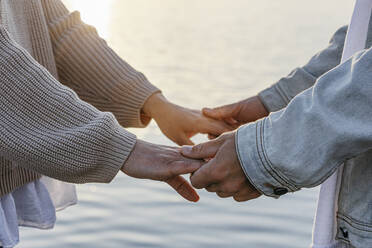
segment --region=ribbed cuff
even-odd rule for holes
[[[127,160],[136,143],[136,136],[133,134],[125,130],[124,128],[119,127],[113,134],[110,144],[103,153],[104,157],[112,157],[119,158],[114,160],[109,163],[103,161],[104,166],[101,167],[97,173],[101,175],[100,182],[105,183],[109,183],[113,180]]]
[[[288,103],[285,98],[281,93],[279,89],[278,90],[276,85],[272,85],[272,86],[262,91],[258,94],[258,96],[265,107],[269,112],[274,112],[286,107]]]
[[[282,192],[286,192],[295,191],[296,189],[293,185],[289,185],[281,176],[279,172],[274,169],[269,163],[263,147],[263,131],[262,131],[264,119],[240,127],[236,133],[236,149],[241,166],[251,184],[261,193],[270,197],[279,198]]]
[[[115,112],[115,116],[119,122],[125,126],[130,127],[146,127],[152,119],[150,118],[141,118],[141,111],[144,105],[149,98],[154,94],[162,92],[158,88],[153,85],[145,78],[142,82],[135,85],[137,86],[131,89],[131,95],[136,97],[134,97],[129,100],[128,96],[127,89],[123,87],[121,87],[123,94],[122,102],[118,102],[116,107],[120,109],[119,111]],[[117,93],[120,94],[120,92]]]

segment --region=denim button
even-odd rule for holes
[[[274,194],[277,195],[279,195],[280,196],[285,194],[288,193],[288,189],[284,188],[275,188],[274,190]]]

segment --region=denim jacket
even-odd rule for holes
[[[341,57],[347,30],[346,26],[339,29],[332,38],[328,47],[314,56],[305,66],[296,69],[269,88],[261,92],[259,96],[266,107],[271,113],[268,117],[246,125],[239,128],[236,137],[236,144],[238,156],[243,169],[251,183],[264,195],[277,198],[288,192],[294,192],[303,188],[315,187],[327,179],[340,165],[344,164],[338,205],[337,222],[337,235],[336,239],[341,240],[349,247],[372,247],[372,47],[372,20],[369,27],[366,49],[359,52],[340,65]]]

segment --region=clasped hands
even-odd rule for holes
[[[181,175],[191,173],[190,182],[197,189],[205,188],[208,192],[214,192],[221,198],[232,197],[237,201],[245,201],[259,197],[260,193],[250,184],[240,165],[235,148],[235,129],[241,125],[269,115],[257,96],[232,104],[212,109],[204,109],[200,111],[186,109],[168,102],[161,94],[156,94],[147,101],[143,109],[143,115],[154,119],[164,134],[179,145],[185,145],[181,148],[157,145],[138,140],[131,154],[122,168],[123,172],[132,177],[139,178],[157,180],[166,182],[187,200],[195,202],[199,200],[199,196],[191,185]],[[211,141],[194,146],[189,138],[198,133],[208,134]]]

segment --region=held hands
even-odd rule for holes
[[[255,121],[262,118],[267,116],[269,114],[261,101],[258,96],[254,96],[244,100],[231,104],[215,108],[203,108],[203,114],[207,117],[223,121],[228,125],[229,125],[231,129],[235,129],[240,126],[249,122]],[[210,132],[209,138],[214,138],[217,136]]]
[[[244,124],[264,117],[269,114],[257,96],[232,104],[219,107],[213,109],[205,108],[202,112],[181,107],[167,101],[162,94],[157,93],[147,100],[142,110],[142,117],[146,120],[154,118],[162,132],[170,139],[179,145],[193,145],[190,138],[198,133],[208,134],[211,139],[221,136],[214,140],[194,146],[183,146],[181,153],[179,148],[156,145],[139,140],[127,161],[121,170],[131,177],[157,180],[166,182],[186,199],[195,202],[199,200],[199,196],[190,184],[180,175],[192,173],[191,182],[194,187],[199,189],[204,188],[210,192],[214,192],[222,198],[232,197],[237,201],[247,201],[258,197],[262,195],[251,185],[243,171],[238,160],[235,148],[235,133],[232,132],[219,136],[224,133],[232,130]]]
[[[261,195],[251,184],[244,173],[238,160],[235,147],[235,132],[231,132],[225,134],[214,140],[191,147],[192,146],[182,146],[182,154],[186,157],[196,159],[203,159],[209,161],[195,172],[191,177],[191,182],[194,187],[199,189],[204,188],[208,191],[217,193],[218,196],[223,198],[232,197],[239,202],[254,199]]]
[[[184,146],[181,151],[177,148],[157,145],[138,140],[130,156],[121,169],[124,173],[132,177],[143,179],[150,179],[166,182],[187,200],[195,202],[199,201],[199,196],[190,184],[180,175],[192,173],[191,182],[194,187],[200,189],[205,187],[207,191],[217,193],[217,195],[224,198],[228,197],[232,197],[237,201],[247,201],[259,197],[261,194],[250,184],[241,167],[236,154],[235,145],[235,133],[231,132],[225,134],[214,140],[194,146]]]
[[[179,145],[193,145],[190,138],[198,133],[207,134],[211,140],[224,133],[235,129],[241,125],[263,118],[269,114],[264,106],[257,96],[251,97],[247,99],[231,104],[215,108],[205,108],[201,111],[188,109],[169,102],[160,92],[150,97],[146,102],[142,110],[142,118],[147,121],[151,118],[154,118],[162,132],[170,139]]]
[[[204,162],[200,160],[189,159],[182,156],[179,148],[163,146],[153,144],[139,140],[137,142],[130,156],[121,169],[124,173],[132,177],[143,179],[149,179],[163,181],[167,183],[186,199],[190,201],[196,202],[199,200],[199,196],[190,184],[180,175],[185,174],[192,173],[201,167]]]
[[[191,176],[191,182],[194,187],[199,189],[204,187],[207,191],[217,193],[218,196],[223,198],[232,197],[238,202],[250,200],[259,197],[261,194],[251,185],[243,171],[237,156],[235,145],[235,132],[226,133],[216,139],[215,138],[222,133],[215,132],[208,134],[209,138],[214,140],[194,146],[186,146],[182,147],[182,154],[187,157],[197,159],[203,159],[208,162],[204,165]],[[269,114],[257,95],[235,103],[215,108],[203,108],[203,114],[207,117],[222,121],[232,129],[235,129],[240,126],[249,122],[255,121],[268,115]]]
[[[216,136],[228,131],[232,130],[232,127],[223,121],[218,119],[205,116],[199,110],[193,110],[181,107],[170,102],[161,94],[157,93],[150,97],[146,102],[143,108],[143,115],[154,118],[162,132],[170,139],[179,145],[192,145],[190,138],[198,133],[210,134]]]

